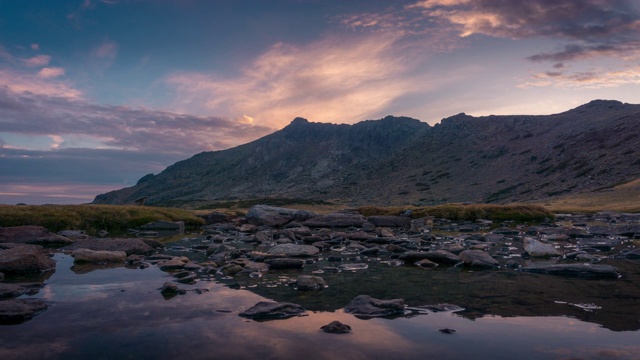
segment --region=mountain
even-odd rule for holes
[[[146,175],[135,186],[99,195],[93,201],[97,204],[124,204],[148,196],[147,204],[172,205],[187,203],[272,197],[331,201],[352,205],[402,205],[406,204],[429,205],[447,202],[519,202],[545,199],[571,193],[584,193],[608,188],[640,177],[640,105],[624,104],[617,101],[596,100],[560,114],[537,116],[526,115],[473,117],[463,113],[444,119],[434,126],[410,118],[389,116],[379,120],[368,120],[352,125],[313,123],[298,117],[281,130],[252,142],[227,150],[201,153],[170,166],[158,175]]]

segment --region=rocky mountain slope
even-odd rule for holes
[[[476,117],[460,114],[445,119],[434,127],[414,119],[390,116],[376,121],[369,120],[352,125],[313,123],[299,117],[281,130],[257,140],[228,150],[201,153],[170,166],[158,175],[146,175],[135,186],[96,196],[94,204],[125,204],[147,195],[147,204],[170,205],[208,201],[274,197],[332,201],[350,205],[377,204],[381,205],[406,204],[428,205],[446,202],[516,202],[538,200],[567,194],[599,191],[640,178],[640,105],[625,104],[615,101],[596,100],[563,113],[545,116],[529,116],[525,115]]]

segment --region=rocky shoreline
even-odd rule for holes
[[[342,272],[359,272],[379,263],[389,268],[406,268],[418,271],[440,271],[444,269],[461,269],[475,273],[502,272],[535,276],[546,276],[616,282],[628,275],[616,265],[634,263],[636,269],[640,253],[640,215],[605,212],[592,215],[558,215],[554,221],[531,225],[513,223],[495,224],[486,220],[459,223],[445,219],[427,218],[413,219],[409,215],[365,217],[353,210],[321,215],[305,211],[258,205],[250,209],[245,217],[230,218],[221,214],[210,214],[201,234],[190,234],[175,242],[165,244],[151,238],[91,238],[81,232],[68,231],[54,234],[36,226],[0,228],[0,324],[12,324],[28,320],[51,305],[40,299],[20,298],[24,294],[37,292],[44,285],[44,279],[55,271],[55,263],[49,255],[62,251],[74,257],[75,266],[103,266],[156,267],[172,275],[173,279],[158,290],[166,299],[188,293],[181,285],[214,280],[226,283],[231,287],[247,281],[258,282],[269,274],[286,274],[286,284],[295,292],[321,292],[328,288],[347,285],[333,283],[326,279]],[[395,316],[416,312],[404,300],[392,297],[376,299],[377,294],[355,294],[350,302],[344,304],[345,312],[361,317]],[[247,310],[238,315],[260,320],[296,316],[304,313],[305,308],[298,304],[283,302],[268,302]],[[348,324],[328,324],[326,332],[347,333]],[[24,276],[41,277],[38,281],[20,282]]]

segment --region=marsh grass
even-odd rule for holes
[[[551,219],[554,217],[552,212],[541,206],[537,205],[519,205],[467,204],[443,204],[443,205],[420,207],[413,206],[395,207],[378,207],[370,206],[358,208],[358,211],[365,216],[380,215],[399,215],[410,209],[412,218],[418,218],[426,216],[431,216],[450,219],[455,221],[466,220],[486,219],[496,221],[505,221],[509,220],[520,221],[542,221],[547,218]]]
[[[26,206],[16,205],[0,205],[0,226],[6,227],[11,226],[34,225],[42,226],[53,232],[70,229],[81,230],[93,235],[102,229],[111,232],[118,232],[137,227],[153,221],[161,220],[170,221],[185,221],[187,226],[193,226],[204,225],[204,221],[189,211],[180,209],[142,206],[96,205],[30,205]]]

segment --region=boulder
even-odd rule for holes
[[[350,333],[351,331],[351,327],[338,321],[334,321],[330,323],[321,327],[321,328],[324,332],[338,334],[343,334]]]
[[[561,276],[595,278],[600,278],[617,279],[620,275],[617,268],[609,265],[581,264],[554,264],[550,265],[543,265],[523,267],[519,270],[526,272],[547,274]]]
[[[365,217],[356,212],[337,212],[317,216],[305,221],[303,224],[309,227],[343,228],[350,227],[361,227],[366,221]]]
[[[274,259],[265,259],[264,262],[269,265],[269,269],[285,269],[302,268],[304,265],[304,261],[300,259],[286,258],[276,258]]]
[[[283,244],[277,245],[266,252],[269,254],[281,254],[286,257],[312,257],[318,254],[320,250],[316,247],[311,245],[300,245],[288,243],[289,244]]]
[[[112,251],[123,251],[128,255],[134,254],[141,255],[147,255],[152,254],[156,251],[153,247],[145,243],[143,239],[135,238],[102,238],[98,239],[89,239],[79,240],[70,245],[64,247],[63,250],[74,250],[83,248],[97,251],[101,250]]]
[[[44,300],[38,299],[13,299],[9,300],[0,301],[0,324],[16,324],[30,319],[38,313],[45,310],[48,306]]]
[[[27,290],[26,288],[17,284],[4,283],[0,283],[0,299],[11,298],[16,298],[20,296],[26,292]]]
[[[466,267],[481,268],[496,268],[500,266],[498,262],[487,253],[485,251],[477,250],[466,250],[461,252],[459,256],[462,261]]]
[[[438,266],[438,264],[427,259],[421,259],[423,260],[416,261],[414,264],[419,267],[424,268],[434,268]]]
[[[640,247],[639,249],[635,249],[628,251],[623,254],[624,257],[628,259],[640,259]]]
[[[426,259],[439,264],[449,264],[451,265],[459,263],[461,261],[460,257],[450,252],[443,250],[434,250],[436,251],[421,252],[417,252],[413,251],[404,253],[399,256],[399,259],[408,262],[413,263],[420,260]]]
[[[315,276],[305,275],[299,275],[296,282],[297,289],[301,291],[315,291],[324,289],[328,287],[323,278]]]
[[[525,252],[529,254],[529,256],[534,257],[546,258],[553,257],[559,257],[563,254],[551,244],[540,241],[533,238],[528,237],[524,239],[524,248]]]
[[[52,233],[43,227],[39,226],[17,226],[15,227],[0,227],[0,243],[17,243],[28,244],[51,245],[65,245],[72,244],[73,240],[63,236]]]
[[[402,228],[410,227],[411,223],[411,218],[404,216],[383,216],[371,216],[367,218],[368,222],[373,224],[378,227],[404,227]]]
[[[176,270],[183,269],[186,263],[184,261],[177,259],[171,259],[162,262],[158,264],[159,269],[163,271]]]
[[[0,251],[0,272],[7,274],[18,274],[39,273],[49,271],[55,269],[55,261],[45,254],[40,246],[34,245],[24,245],[20,246],[17,246],[10,249]]]
[[[282,303],[265,301],[261,301],[252,307],[241,313],[238,315],[240,316],[257,320],[280,319],[298,316],[304,313],[305,309],[301,306],[296,304],[283,302]]]
[[[176,295],[181,295],[186,294],[186,290],[179,288],[177,284],[170,282],[165,282],[163,286],[160,290],[161,290],[161,294],[165,297],[172,297]]]
[[[267,205],[256,205],[251,207],[245,216],[247,221],[251,224],[259,226],[261,225],[272,226],[281,226],[293,221],[301,222],[316,216],[317,214],[308,211],[291,209],[271,206]]]
[[[87,249],[77,249],[72,252],[71,256],[74,257],[74,262],[81,263],[123,263],[128,255],[123,251],[108,251],[104,250],[98,251]]]
[[[344,309],[344,311],[358,317],[364,318],[383,317],[404,314],[404,300],[400,299],[384,300],[375,299],[367,295],[359,295],[350,302]]]

